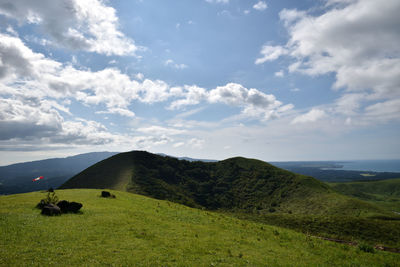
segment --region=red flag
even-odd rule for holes
[[[43,176],[41,176],[39,177],[35,178],[31,181],[37,181],[44,178]]]

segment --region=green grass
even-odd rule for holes
[[[307,215],[281,214],[269,214],[256,216],[253,214],[232,214],[235,216],[282,227],[293,229],[299,232],[306,233],[316,236],[338,239],[350,242],[364,243],[372,246],[379,245],[383,245],[394,248],[400,248],[400,220],[388,220],[389,217],[379,217],[375,218],[365,217],[345,216],[335,215],[329,216]]]
[[[72,178],[63,185],[62,189],[83,188],[109,188],[144,195],[158,199],[164,199],[192,207],[205,208],[210,210],[251,211],[266,213],[273,211],[282,213],[323,215],[339,213],[341,215],[389,215],[384,210],[373,204],[355,200],[334,192],[328,185],[310,177],[297,174],[277,168],[263,161],[238,157],[216,162],[190,162],[157,155],[142,151],[133,151],[118,154],[94,165]]]
[[[399,266],[400,255],[386,252],[367,253],[359,248],[325,241],[289,230],[260,223],[237,219],[220,213],[199,210],[177,204],[119,191],[111,191],[117,196],[116,200],[99,198],[100,190],[56,190],[60,199],[83,202],[82,214],[69,214],[53,217],[42,216],[34,206],[46,194],[38,192],[0,197],[0,266],[90,266],[94,265],[137,266]]]
[[[330,186],[336,191],[342,194],[357,198],[372,204],[377,205],[385,209],[390,212],[396,211],[396,212],[400,213],[400,179],[388,179],[390,180],[373,181],[359,182],[337,183],[329,183]]]

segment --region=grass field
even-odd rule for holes
[[[93,265],[128,266],[399,266],[400,254],[379,251],[368,253],[355,247],[325,241],[289,230],[260,223],[236,219],[227,215],[196,209],[165,201],[157,200],[125,192],[111,191],[117,196],[116,200],[99,198],[100,190],[86,189],[57,190],[57,195],[62,199],[83,203],[82,214],[66,214],[54,217],[44,217],[34,206],[46,194],[38,192],[5,196],[0,196],[0,266],[89,266]]]
[[[358,182],[338,183],[328,183],[332,188],[340,193],[366,201],[372,204],[377,205],[391,212],[396,212],[400,214],[400,179],[387,179],[389,180],[375,181]]]

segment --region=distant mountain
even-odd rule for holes
[[[62,184],[71,177],[97,162],[117,154],[116,152],[92,152],[64,158],[55,158],[29,162],[14,164],[0,167],[0,194],[11,194],[28,192],[46,189],[50,187],[56,188]],[[44,179],[33,183],[32,179],[39,176],[44,176]]]
[[[300,175],[281,169],[262,161],[238,157],[216,162],[208,162],[180,160],[172,157],[157,155],[142,151],[133,151],[115,155],[92,166],[75,176],[62,185],[59,189],[84,188],[107,188],[136,193],[159,199],[164,199],[194,207],[211,209],[240,210],[261,213],[272,213],[277,212],[298,214],[332,214],[337,213],[343,215],[352,214],[360,210],[377,213],[379,209],[373,205],[335,193],[329,186],[311,177]]]

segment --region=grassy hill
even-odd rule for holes
[[[191,162],[174,158],[157,155],[142,151],[133,151],[113,156],[94,165],[67,181],[61,188],[107,188],[141,194],[159,199],[164,199],[194,207],[211,209],[236,210],[263,213],[277,212],[295,214],[333,214],[350,215],[362,213],[367,214],[379,214],[383,212],[379,207],[338,194],[325,184],[311,177],[296,174],[280,169],[262,161],[237,157],[217,162]]]
[[[389,179],[391,180],[373,181],[360,182],[338,183],[330,183],[329,185],[336,191],[349,196],[361,199],[370,203],[376,204],[381,206],[391,211],[395,211],[400,213],[400,179]]]
[[[242,218],[289,228],[315,235],[351,240],[355,239],[372,244],[383,244],[395,247],[400,247],[400,215],[396,214],[391,210],[383,208],[376,203],[365,201],[338,193],[326,184],[311,177],[296,174],[280,169],[262,161],[238,157],[216,162],[191,162],[174,158],[157,155],[141,151],[134,151],[116,155],[94,165],[67,181],[61,188],[109,188],[143,195],[158,199],[164,199],[192,207],[218,211]]]
[[[38,192],[5,196],[0,196],[0,266],[22,266],[26,265],[41,266],[89,266],[93,265],[140,266],[398,266],[400,255],[381,251],[374,253],[367,253],[359,248],[326,241],[289,230],[260,223],[237,219],[217,212],[204,211],[173,203],[119,191],[111,191],[116,195],[115,199],[99,198],[100,190],[56,190],[57,195],[62,199],[83,203],[82,214],[66,214],[54,217],[42,216],[34,206],[46,194]]]

